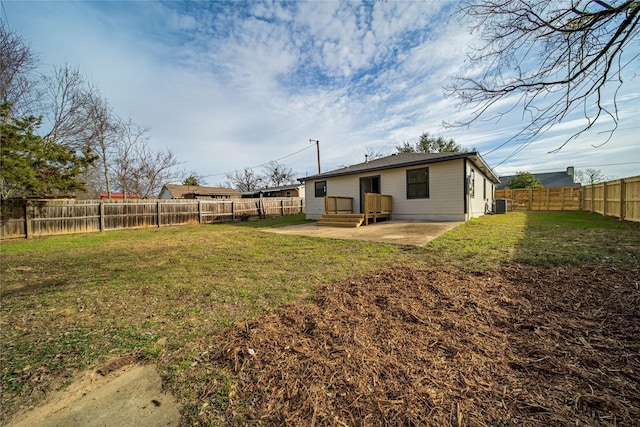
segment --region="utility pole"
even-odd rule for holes
[[[318,174],[322,173],[321,172],[320,161],[320,155],[319,140],[317,140],[309,139],[310,144],[311,143],[315,142],[316,143],[317,151],[317,158],[318,170]]]

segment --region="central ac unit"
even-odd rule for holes
[[[497,214],[506,214],[507,212],[507,200],[505,199],[495,199],[493,205],[493,212]]]

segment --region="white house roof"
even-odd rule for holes
[[[461,153],[400,153],[358,164],[349,166],[331,171],[301,178],[298,180],[302,182],[348,175],[392,169],[460,159],[468,159],[492,181],[496,184],[500,182],[498,177],[477,152],[463,152]]]

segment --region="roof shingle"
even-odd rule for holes
[[[499,182],[498,178],[488,165],[484,161],[477,152],[460,152],[452,153],[449,152],[445,153],[399,153],[354,165],[298,179],[302,182],[313,180],[354,174],[417,165],[468,158],[489,177],[494,179],[494,182]]]

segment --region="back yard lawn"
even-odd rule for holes
[[[261,232],[260,227],[284,225],[282,219],[243,224],[225,224],[118,232],[1,243],[2,305],[0,318],[2,414],[4,420],[69,384],[80,370],[100,368],[109,360],[127,355],[158,364],[167,386],[181,401],[183,424],[346,424],[350,425],[479,424],[617,423],[630,425],[640,417],[640,292],[638,283],[640,252],[640,227],[585,213],[516,213],[475,219],[420,248],[375,243],[308,238]],[[284,223],[303,221],[295,216]]]

